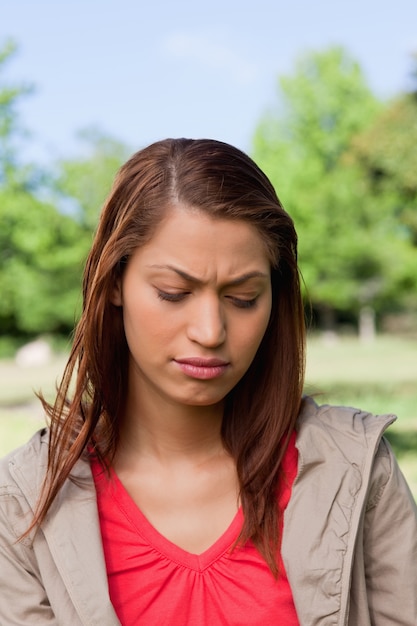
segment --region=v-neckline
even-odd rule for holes
[[[201,571],[206,569],[225,554],[233,545],[238,537],[243,525],[243,512],[240,506],[227,528],[214,543],[201,553],[197,554],[189,552],[171,541],[158,531],[146,517],[130,495],[113,469],[112,468],[110,481],[114,483],[115,488],[112,492],[113,499],[139,535],[151,546],[160,553],[172,561],[178,564],[194,570]]]

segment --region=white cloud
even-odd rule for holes
[[[240,56],[229,46],[221,42],[215,37],[210,36],[206,34],[197,34],[177,33],[166,38],[163,44],[163,48],[170,56],[197,61],[211,69],[218,70],[228,73],[237,84],[244,85],[248,85],[252,83],[256,80],[258,72],[255,63],[247,60]]]

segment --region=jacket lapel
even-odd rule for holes
[[[63,582],[82,624],[93,626],[121,626],[109,598],[105,563],[102,547],[94,484],[89,463],[81,460],[75,465],[71,480],[67,480],[50,509],[41,528],[56,568]],[[45,435],[40,442],[38,435],[38,442],[34,441],[32,452],[38,455],[38,475],[33,475],[34,464],[15,459],[15,479],[26,498],[33,512],[34,511],[45,471],[47,456],[47,439]],[[25,454],[30,453],[26,447]]]

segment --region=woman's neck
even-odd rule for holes
[[[116,456],[120,463],[121,457],[126,460],[143,456],[151,456],[167,464],[180,459],[199,460],[224,452],[221,435],[221,428],[223,412],[223,405],[201,406],[180,405],[159,399],[158,402],[139,402],[129,396],[124,416],[121,421],[120,436],[120,442]]]

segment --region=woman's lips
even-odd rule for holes
[[[224,373],[229,366],[228,362],[215,358],[204,359],[197,357],[187,357],[189,358],[173,359],[183,373],[190,377],[198,379],[207,380],[217,378],[224,374]]]

